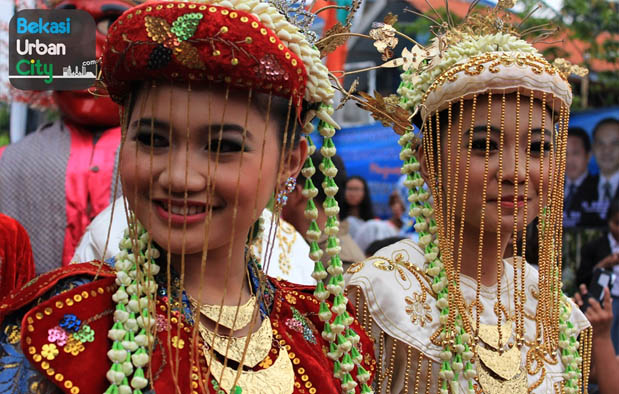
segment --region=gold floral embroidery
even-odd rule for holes
[[[352,274],[354,274],[360,271],[364,266],[364,262],[362,261],[358,262],[353,263],[349,268],[348,267],[347,273]]]
[[[414,324],[418,324],[422,327],[424,327],[426,323],[432,322],[431,308],[425,301],[425,293],[421,294],[413,291],[412,298],[407,296],[405,298],[406,305],[405,309],[407,314],[409,314],[411,318],[411,322]]]
[[[293,305],[297,303],[296,297],[295,297],[291,294],[286,294],[285,299],[286,297],[286,301]]]
[[[385,257],[371,257],[366,261],[371,261],[375,268],[384,271],[396,271],[402,281],[407,281],[408,279],[404,270],[405,269],[416,277],[423,290],[424,294],[432,292],[430,285],[431,283],[429,278],[421,268],[413,264],[405,259],[401,252],[397,252],[392,255],[393,261]]]
[[[19,328],[15,325],[7,325],[4,330],[8,343],[14,345],[20,342],[20,332]]]
[[[173,336],[175,337],[172,337],[171,342],[174,347],[179,349],[183,349],[184,347],[185,341],[177,336]]]
[[[47,344],[43,345],[41,353],[42,357],[46,358],[48,360],[54,360],[59,353],[59,351],[55,344],[51,343],[52,344]]]
[[[70,353],[74,356],[76,356],[80,353],[85,350],[83,343],[78,340],[72,335],[70,335],[67,339],[67,341],[63,349],[66,353]]]
[[[265,369],[270,367],[273,363],[273,362],[271,358],[267,356],[264,360],[259,363],[259,365],[260,367]]]

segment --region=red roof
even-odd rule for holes
[[[566,31],[560,31],[557,35],[548,38],[544,41],[533,44],[538,50],[542,51],[548,48],[560,46],[569,54],[568,60],[574,64],[580,65],[584,63],[583,54],[587,48],[588,44],[579,40],[570,39]],[[434,9],[445,8],[445,0],[407,0],[414,8],[423,13],[432,12],[432,6]],[[457,16],[462,18],[466,15],[470,5],[469,2],[458,0],[449,0],[449,8],[451,12]],[[619,71],[619,64],[615,64],[597,59],[592,59],[592,71]],[[599,35],[596,39],[599,44],[610,37],[610,33],[605,32]],[[555,42],[559,40],[564,43]],[[513,19],[518,20],[518,16]],[[619,34],[616,38],[619,40]]]

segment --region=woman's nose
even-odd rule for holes
[[[526,173],[526,159],[527,161],[526,149],[520,149],[517,153],[514,147],[503,150],[501,163],[502,181],[508,181],[514,184],[518,183],[522,183],[525,181]]]
[[[182,147],[172,152],[169,164],[160,175],[158,180],[161,186],[172,192],[198,192],[202,190],[206,187],[206,177],[200,170],[200,166],[197,165],[196,160],[191,160],[191,154]]]

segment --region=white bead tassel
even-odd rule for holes
[[[150,316],[148,308],[149,300],[156,296],[157,285],[153,278],[159,271],[159,266],[153,261],[161,254],[154,248],[147,248],[149,241],[148,235],[144,228],[138,223],[135,230],[139,254],[136,259],[134,253],[129,253],[133,245],[130,228],[126,230],[124,238],[119,243],[121,251],[117,254],[115,266],[117,273],[116,282],[119,287],[112,298],[116,304],[116,309],[114,313],[114,324],[108,332],[108,337],[114,341],[112,347],[108,352],[108,356],[113,363],[106,375],[111,384],[105,393],[139,393],[148,383],[142,368],[149,363],[150,357],[145,347],[155,339],[150,338],[156,320]],[[137,264],[141,265],[143,278],[138,278]],[[135,223],[135,218],[130,216],[130,227]],[[137,280],[142,279],[142,284]],[[138,333],[141,326],[142,330]]]

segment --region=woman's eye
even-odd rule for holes
[[[136,135],[135,140],[142,145],[147,147],[158,148],[166,147],[169,145],[167,138],[161,136],[150,132],[140,132]]]
[[[486,140],[485,138],[481,139],[474,139],[471,144],[472,151],[473,150],[482,151],[486,151]],[[489,151],[493,151],[498,149],[498,144],[494,141],[490,140],[489,143]]]
[[[542,144],[540,140],[536,142],[532,142],[531,145],[530,149],[532,153],[541,153],[542,148]],[[551,147],[550,142],[544,142],[543,146],[544,154],[545,154],[551,150]]]
[[[217,140],[213,140],[208,144],[207,149],[213,152],[228,153],[239,152],[245,150],[240,142],[233,140],[226,140],[228,139],[219,140],[215,139]]]

